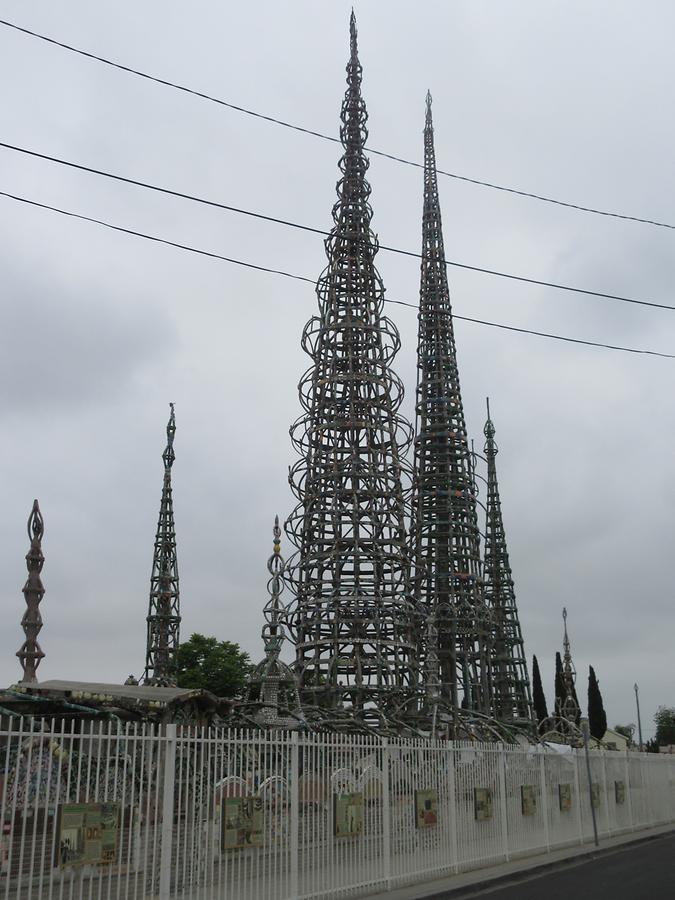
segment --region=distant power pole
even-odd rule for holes
[[[641,723],[640,709],[639,700],[639,688],[637,683],[635,683],[634,686],[637,710],[638,725],[639,745],[639,751],[642,752],[643,750],[643,743]]]

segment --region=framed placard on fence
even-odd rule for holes
[[[489,820],[493,818],[493,794],[490,788],[476,787],[474,790],[474,808],[475,820],[480,821]]]
[[[600,784],[596,782],[591,784],[591,799],[593,808],[599,808],[601,800]]]
[[[532,816],[536,814],[536,808],[537,808],[535,787],[531,785],[521,785],[521,811],[523,816]]]
[[[60,805],[57,824],[56,863],[60,868],[66,868],[87,865],[105,865],[115,862],[117,852],[119,805],[112,803],[100,803],[78,804],[73,803]]]
[[[563,812],[570,811],[572,807],[572,785],[569,783],[560,783],[558,787],[559,799],[559,809]]]
[[[415,790],[415,799],[416,825],[419,828],[435,827],[438,823],[438,792],[435,790]]]
[[[222,801],[222,813],[221,842],[223,851],[263,846],[264,841],[264,823],[263,800],[259,797],[228,797]]]
[[[353,837],[361,834],[363,827],[363,793],[359,792],[334,794],[334,837]]]
[[[615,795],[615,801],[617,805],[623,805],[625,802],[625,783],[622,781],[614,781]]]

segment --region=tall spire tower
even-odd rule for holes
[[[415,598],[428,616],[433,616],[437,633],[441,699],[454,713],[456,727],[460,708],[486,714],[490,713],[489,624],[482,591],[480,545],[472,464],[461,395],[444,248],[435,158],[431,95],[427,94],[424,136],[424,191],[416,404],[416,426],[411,543],[415,569]],[[420,639],[420,654],[429,653]]]
[[[333,209],[334,226],[325,243],[328,264],[317,283],[319,314],[306,325],[301,343],[313,362],[298,386],[303,413],[291,429],[292,440],[301,457],[288,476],[299,503],[286,524],[288,535],[298,550],[291,568],[296,599],[293,619],[297,670],[304,708],[321,707],[328,719],[336,709],[378,725],[417,691],[413,614],[406,543],[404,494],[401,480],[405,451],[411,439],[410,427],[398,414],[404,389],[389,365],[401,342],[395,325],[383,315],[384,285],[373,261],[379,245],[371,227],[370,186],[365,178],[369,163],[365,155],[367,112],[361,93],[362,68],[358,58],[356,23],[352,12],[346,94],[342,105],[340,134],[344,152],[339,164],[342,175],[337,185],[338,200]]]
[[[170,416],[167,426],[167,444],[163,454],[164,476],[158,526],[155,540],[150,592],[149,609],[147,619],[147,642],[145,670],[143,679],[146,684],[158,686],[171,686],[176,684],[175,655],[179,645],[180,607],[176,544],[172,494],[171,471],[175,456],[173,445],[176,428],[174,406],[170,403]]]
[[[23,672],[22,683],[28,684],[37,682],[36,670],[45,655],[38,642],[37,637],[43,625],[39,607],[45,592],[41,579],[44,558],[41,547],[41,543],[44,532],[44,523],[37,499],[35,499],[28,521],[28,532],[30,547],[26,557],[28,576],[23,591],[27,607],[21,623],[25,636],[25,641],[17,653]]]
[[[526,659],[504,529],[496,467],[497,445],[495,441],[495,428],[490,416],[489,398],[487,404],[487,419],[484,429],[486,440],[484,450],[487,462],[487,498],[484,565],[485,599],[491,613],[493,629],[492,652],[492,674],[495,717],[502,721],[527,724],[533,721],[532,704]]]

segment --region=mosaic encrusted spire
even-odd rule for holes
[[[339,164],[342,175],[337,185],[338,200],[333,209],[334,226],[325,243],[328,264],[317,284],[319,314],[304,329],[302,344],[313,362],[298,386],[303,413],[290,432],[301,458],[290,471],[290,481],[299,503],[285,526],[298,551],[291,568],[296,600],[293,623],[303,707],[316,706],[328,717],[333,709],[379,724],[418,691],[402,477],[411,428],[398,414],[403,392],[402,383],[389,366],[401,343],[396,326],[383,315],[384,285],[373,261],[379,245],[371,227],[370,186],[365,178],[369,163],[364,151],[367,135],[367,112],[361,93],[362,68],[358,57],[356,23],[352,12],[346,94],[342,105],[340,134],[344,152]]]
[[[492,648],[492,674],[494,709],[495,715],[498,720],[528,723],[533,721],[532,703],[527,666],[503,521],[496,467],[496,458],[498,447],[495,441],[495,428],[490,416],[489,398],[487,404],[487,419],[484,429],[486,440],[484,450],[487,462],[487,496],[484,567],[485,599],[491,614],[493,630]]]
[[[273,552],[266,565],[270,576],[267,587],[269,599],[263,611],[265,622],[261,633],[266,656],[250,675],[244,701],[241,705],[242,710],[259,725],[269,728],[293,728],[304,723],[296,678],[290,667],[279,658],[286,635],[284,622],[288,613],[280,597],[284,589],[284,573],[286,564],[281,552],[281,531],[277,515],[273,530]]]
[[[167,426],[167,444],[162,456],[164,467],[164,475],[159,518],[154,548],[147,627],[146,661],[143,682],[158,686],[172,686],[176,684],[176,668],[175,655],[179,645],[180,605],[175,529],[173,507],[171,474],[175,456],[173,445],[176,430],[174,404],[170,404],[170,416]]]
[[[28,684],[37,682],[36,670],[45,655],[38,642],[37,637],[43,625],[39,605],[45,592],[41,579],[44,558],[41,547],[41,543],[44,532],[44,522],[37,499],[35,499],[28,521],[27,529],[30,542],[30,548],[25,558],[28,571],[28,577],[23,588],[23,593],[27,607],[21,622],[25,637],[25,641],[17,653],[23,672],[22,683]]]
[[[441,695],[447,707],[454,711],[456,725],[461,708],[488,715],[491,710],[489,659],[490,625],[483,597],[479,533],[472,462],[462,402],[444,248],[434,146],[431,95],[427,94],[424,136],[424,191],[416,401],[416,428],[411,533],[411,545],[415,569],[414,586],[416,600],[426,613],[435,616]],[[420,630],[420,655],[426,654],[424,626]]]

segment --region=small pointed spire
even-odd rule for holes
[[[353,7],[352,8],[350,18],[350,57],[352,62],[358,63],[357,27],[355,13]]]
[[[27,608],[21,623],[26,639],[17,653],[23,672],[22,683],[37,683],[36,670],[45,655],[36,639],[43,625],[39,610],[39,606],[45,592],[40,575],[44,562],[41,546],[44,529],[44,521],[40,511],[38,500],[35,498],[27,525],[30,548],[25,558],[28,571],[28,577],[24,586],[23,592]]]
[[[495,454],[498,452],[498,448],[494,442],[495,428],[490,415],[490,402],[489,397],[486,398],[487,414],[487,419],[484,428],[484,433],[488,441],[485,448],[486,453],[491,452]]]
[[[280,652],[286,637],[284,625],[288,612],[281,599],[284,583],[285,560],[281,554],[281,531],[278,517],[276,515],[273,530],[273,552],[267,562],[267,569],[270,575],[267,586],[269,597],[263,611],[265,621],[262,630],[265,657],[250,675],[242,708],[261,726],[271,728],[292,728],[304,724],[296,678],[289,666],[280,659]]]
[[[170,403],[170,418],[167,425],[167,444],[162,456],[164,464],[164,475],[159,517],[154,549],[147,627],[146,662],[143,679],[144,683],[159,686],[174,686],[176,682],[176,670],[175,655],[179,645],[180,602],[175,530],[172,495],[171,471],[175,456],[173,445],[176,428],[174,404]]]
[[[578,723],[580,711],[575,689],[576,673],[573,662],[571,652],[571,646],[568,634],[567,625],[567,620],[568,614],[565,606],[562,611],[564,627],[563,652],[563,681],[565,689],[565,697],[562,710],[564,718],[572,722]]]
[[[170,403],[170,417],[167,426],[167,445],[163,454],[163,459],[166,471],[171,468],[175,459],[175,453],[173,447],[174,438],[176,430],[174,403]]]
[[[425,128],[433,128],[432,111],[432,95],[428,89],[426,96]]]

